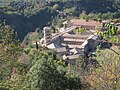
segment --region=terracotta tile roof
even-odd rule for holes
[[[73,45],[75,44],[72,45],[68,44],[66,45],[70,48],[77,48],[84,49],[84,45]],[[64,46],[67,44],[62,43],[63,47]]]
[[[100,26],[101,24],[101,23],[93,20],[85,21],[87,20],[76,19],[72,19],[71,22],[72,22],[74,26]]]
[[[67,49],[64,47],[60,47],[62,48],[55,48],[54,51],[58,53],[65,52],[67,52]]]
[[[79,53],[78,52],[77,48],[74,48],[69,51],[75,54]]]
[[[80,54],[75,54],[77,55],[73,55],[67,56],[68,60],[74,60],[79,58]]]
[[[76,39],[64,38],[64,41],[75,42],[84,42],[86,40],[84,39]]]
[[[88,34],[84,35],[86,34],[82,35],[84,34],[67,34],[67,33],[62,36],[65,38],[82,38],[80,39],[84,38],[84,39],[88,38],[91,34],[90,32],[88,33],[88,31],[86,31]]]
[[[74,48],[69,51],[72,52],[75,54],[80,53],[78,54],[83,54],[83,51],[81,49],[77,48]]]
[[[115,23],[115,25],[120,26],[120,23]]]

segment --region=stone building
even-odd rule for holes
[[[52,31],[50,27],[44,27],[44,36],[42,40],[41,38],[41,42],[44,42],[44,46],[45,46],[50,49],[57,53],[63,57],[63,61],[64,60],[68,61],[68,63],[73,64],[75,64],[76,60],[78,59],[80,55],[82,56],[88,52],[88,53],[90,52],[94,52],[96,48],[96,46],[100,43],[95,41],[98,39],[98,38],[95,31],[96,26],[101,27],[101,23],[96,21],[91,20],[87,21],[78,19],[72,19],[74,20],[70,20],[63,23],[64,25],[63,30],[55,35],[53,36],[52,37],[52,32],[50,31]],[[73,31],[77,28],[75,27],[80,27],[88,29],[86,31],[86,32],[78,34],[77,34]]]
[[[101,27],[102,25],[100,22],[92,20],[88,20],[88,21],[80,19],[73,19],[69,21],[71,22],[73,26],[75,26],[88,29],[89,30],[95,30],[97,26],[98,27]]]
[[[44,34],[44,45],[46,46],[50,44],[52,39],[52,31],[50,27],[45,27],[43,28]]]

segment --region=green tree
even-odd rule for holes
[[[107,23],[103,26],[107,28],[105,31],[98,31],[98,35],[101,35],[105,41],[106,40],[107,42],[114,43],[112,44],[118,43],[119,35],[118,33],[119,31],[118,27],[115,26],[109,23]]]
[[[12,28],[8,25],[7,25],[4,23],[0,25],[0,41],[1,39],[0,48],[0,87],[5,87],[9,88],[10,87],[14,88],[15,84],[15,83],[12,83],[12,81],[16,81],[14,82],[18,81],[13,77],[14,75],[22,72],[25,65],[24,64],[19,62],[18,60],[18,56],[19,56],[22,50],[20,48],[20,43],[18,39],[17,38],[16,34],[13,29],[14,28]],[[14,73],[15,72],[17,73]],[[17,82],[16,84],[17,85]]]
[[[80,19],[82,19],[86,20],[87,17],[88,19],[88,17],[85,11],[83,11],[80,15]]]
[[[74,7],[70,8],[66,8],[65,10],[65,13],[71,15],[71,16],[76,15],[76,8]]]
[[[35,61],[34,63],[30,69],[27,75],[27,78],[25,83],[23,84],[25,85],[24,88],[26,90],[68,90],[66,89],[71,90],[81,90],[82,86],[82,84],[80,80],[80,78],[78,78],[75,74],[71,74],[67,72],[67,67],[69,67],[64,64],[66,63],[62,61],[58,58],[57,58],[55,54],[48,51],[47,52],[43,51],[45,52],[42,52],[36,55],[38,55],[38,56],[33,58],[33,59],[37,59],[36,63]],[[38,52],[40,52],[39,50]],[[34,55],[35,57],[35,54]],[[40,58],[37,58],[38,57]]]
[[[116,53],[108,49],[104,50],[99,50],[101,51],[97,52],[97,56],[96,58],[100,65],[100,67],[93,69],[92,67],[91,74],[86,76],[86,79],[91,86],[92,90],[94,89],[97,90],[119,90],[120,88],[119,83],[120,85],[120,70],[117,68],[120,68],[120,59]],[[120,50],[118,50],[118,49],[114,47],[114,51],[115,50],[118,52],[120,52]]]
[[[54,10],[59,10],[60,8],[59,4],[55,4],[53,7]]]
[[[91,19],[96,19],[95,15],[96,16],[93,12],[92,12],[87,16]]]

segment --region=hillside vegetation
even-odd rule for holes
[[[89,15],[91,19],[91,15],[94,19],[102,19],[119,18],[120,14],[120,4],[119,0],[61,0],[63,1],[59,0],[0,0],[0,20],[3,21],[5,20],[7,24],[9,24],[18,32],[19,36],[19,37],[22,41],[26,35],[30,32],[35,31],[35,29],[39,27],[42,31],[43,26],[57,25],[59,26],[63,20],[64,21],[66,18],[79,17],[82,12],[84,12]]]
[[[45,47],[34,48],[32,47],[23,47],[17,37],[17,34],[15,33],[13,28],[5,23],[1,23],[0,26],[0,90],[103,90],[119,90],[120,88],[119,83],[120,85],[120,69],[119,71],[120,65],[120,53],[119,46],[114,46],[114,42],[117,40],[113,40],[113,47],[107,49],[105,48],[100,48],[96,51],[96,55],[89,58],[81,57],[77,60],[75,65],[71,65],[66,61],[62,59],[59,55]],[[110,35],[110,33],[105,34],[104,36],[110,36],[112,35],[113,31]],[[118,33],[114,33],[114,37],[118,35]],[[109,41],[108,39],[112,39],[113,38],[108,38],[107,41]],[[33,36],[37,33],[35,33],[31,36]],[[105,32],[100,32],[103,33]]]
[[[34,46],[33,43],[42,37],[42,28],[47,25],[53,28],[60,27],[63,21],[67,19],[75,18],[82,19],[92,19],[100,21],[103,20],[112,19],[110,20],[117,19],[119,22],[120,16],[120,0],[0,0],[0,21],[1,19],[0,26],[0,90],[120,90],[120,69],[119,71],[120,65],[120,32],[119,28],[114,25],[110,23],[105,24],[104,27],[107,30],[97,30],[97,34],[102,37],[99,46],[96,47],[96,50],[93,54],[91,49],[87,51],[87,55],[81,56],[76,60],[76,64],[74,65],[69,64],[67,60],[63,60],[61,56],[53,51],[45,47],[39,47],[37,43]],[[83,28],[74,30],[77,33],[84,32],[87,30]],[[27,45],[25,48],[24,44],[21,44],[22,40]],[[31,45],[27,43],[32,43]]]

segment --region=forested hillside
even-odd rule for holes
[[[56,27],[61,27],[63,22],[63,21],[74,18],[89,20],[90,19],[98,21],[107,20],[116,21],[120,22],[120,0],[0,0],[0,90],[120,90],[120,31],[118,27],[111,22],[104,24],[102,29],[96,28],[95,36],[102,38],[100,39],[95,39],[96,42],[100,42],[98,46],[93,46],[96,50],[92,53],[92,48],[85,50],[80,49],[80,56],[76,59],[74,64],[70,64],[69,61],[70,61],[66,55],[70,55],[73,59],[73,55],[79,54],[76,47],[70,50],[75,50],[75,54],[72,54],[73,52],[67,50],[64,56],[58,54],[53,50],[51,50],[46,47],[39,46],[37,40],[40,40],[42,35],[42,28],[45,26],[49,26],[54,29],[53,33],[57,32]],[[83,32],[87,32],[86,28],[76,28],[75,30],[76,36],[80,35]],[[68,45],[65,45],[66,48],[70,49]],[[94,44],[94,41],[89,40],[91,43]],[[90,47],[91,45],[87,44],[86,46]],[[64,61],[63,58],[65,56],[66,59]],[[78,39],[72,38],[76,41]],[[23,39],[24,45],[22,42]],[[83,40],[79,40],[80,42]],[[81,38],[83,39],[82,35]],[[86,44],[86,37],[85,42]]]
[[[3,21],[5,20],[8,24],[12,25],[14,29],[18,32],[19,36],[19,37],[22,41],[26,34],[32,31],[36,31],[34,30],[39,27],[40,29],[44,28],[42,27],[48,25],[53,25],[57,23],[59,24],[62,22],[61,19],[63,20],[68,17],[79,17],[80,14],[84,11],[87,13],[85,14],[93,13],[91,14],[103,15],[103,19],[107,19],[108,15],[111,14],[111,17],[114,18],[119,18],[120,14],[119,12],[120,10],[120,4],[119,0],[61,0],[63,1],[59,0],[0,0],[0,20]],[[105,12],[105,16],[104,14]]]
[[[114,47],[106,49],[107,48],[102,47],[98,47],[95,54],[89,58],[88,58],[81,56],[76,60],[76,64],[74,65],[68,63],[67,60],[63,60],[61,56],[53,51],[45,47],[40,47],[38,48],[36,44],[36,48],[30,47],[23,47],[20,42],[18,38],[16,33],[12,27],[8,25],[4,22],[5,23],[0,23],[0,90],[120,90],[120,69],[119,71],[120,65],[120,40],[118,28],[114,27],[114,25],[106,24],[105,27],[108,28],[107,31],[98,31],[98,35],[102,35],[103,38],[102,41],[109,42],[111,42]],[[88,60],[90,61],[88,64]]]

